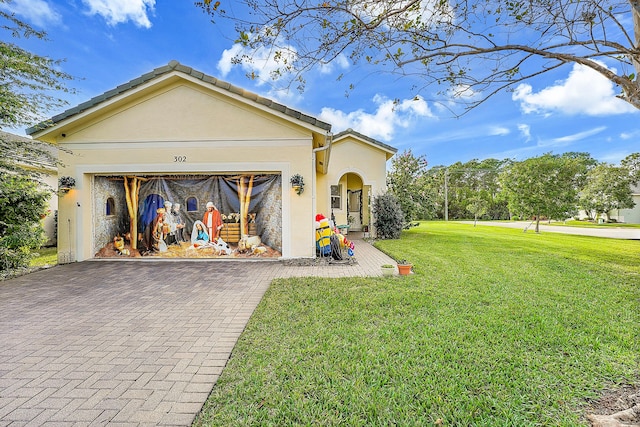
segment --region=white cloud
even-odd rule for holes
[[[600,126],[594,128],[564,136],[543,140],[538,140],[536,144],[531,144],[499,152],[489,154],[484,158],[495,158],[500,159],[504,158],[521,159],[537,156],[550,151],[559,153],[563,152],[565,147],[567,147],[598,134],[603,132],[608,128],[605,126]],[[530,129],[529,125],[518,125],[519,130],[530,138]]]
[[[601,126],[595,128],[573,134],[538,142],[538,147],[562,147],[570,145],[576,142],[595,135],[600,133],[607,129],[605,126]]]
[[[467,102],[479,99],[481,95],[481,92],[475,91],[472,87],[468,85],[459,84],[452,87],[447,90],[447,95],[450,100],[450,102],[455,103],[455,100],[461,99]]]
[[[288,45],[277,50],[262,48],[251,50],[239,44],[235,44],[229,49],[224,50],[218,63],[217,67],[223,78],[230,72],[233,65],[239,65],[245,73],[254,76],[258,86],[268,82],[274,82],[287,76],[287,73],[282,71],[284,66],[296,60],[297,54],[296,49]]]
[[[620,138],[624,140],[639,138],[640,136],[640,130],[635,130],[637,131],[629,132],[623,132],[620,134]]]
[[[556,111],[572,115],[583,114],[591,116],[598,116],[628,113],[638,110],[627,103],[615,97],[614,85],[606,78],[592,69],[575,63],[566,80],[557,83],[534,93],[531,84],[520,84],[513,93],[512,100],[520,102],[521,109],[526,113],[543,113],[551,111]]]
[[[391,141],[397,128],[406,128],[419,118],[434,117],[426,101],[419,97],[404,100],[397,102],[377,94],[372,100],[377,106],[375,113],[368,113],[361,109],[347,113],[327,107],[323,108],[319,117],[322,120],[332,124],[334,130],[344,130],[348,128],[352,128],[370,137],[379,139],[383,141]]]
[[[448,88],[441,99],[432,103],[438,111],[440,113],[452,116],[450,115],[458,116],[461,108],[465,109],[470,104],[481,100],[482,92],[476,91],[469,85],[458,84]]]
[[[100,15],[105,18],[108,24],[112,26],[129,21],[140,27],[150,28],[152,25],[147,14],[154,12],[155,0],[82,0],[85,5],[89,7],[89,15]]]
[[[523,137],[525,137],[526,142],[529,142],[531,139],[531,130],[529,125],[525,124],[518,124],[517,127]]]
[[[229,49],[224,50],[220,59],[218,62],[217,67],[221,74],[223,78],[231,71],[232,66],[234,63],[233,59],[239,55],[243,52],[243,48],[240,44],[235,44]]]
[[[490,126],[488,134],[491,136],[504,136],[509,134],[510,130],[509,129],[502,126]]]
[[[321,74],[329,74],[333,73],[337,69],[349,69],[350,64],[346,56],[340,53],[334,60],[329,63],[321,64],[319,70]]]
[[[28,20],[38,27],[44,27],[51,24],[59,24],[61,21],[61,15],[56,11],[44,0],[15,0],[10,3],[0,3],[0,8],[16,14]]]
[[[357,16],[362,20],[366,22],[371,22],[378,19],[381,16],[387,16],[382,22],[388,28],[392,27],[398,29],[403,30],[408,23],[413,25],[417,22],[427,25],[433,26],[444,23],[450,24],[454,19],[455,14],[453,9],[448,2],[444,2],[439,0],[422,0],[416,3],[405,1],[407,0],[393,0],[374,2],[366,0],[355,0],[346,4],[350,12]],[[413,3],[410,7],[409,3]]]

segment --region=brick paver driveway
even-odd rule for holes
[[[314,276],[335,277],[380,275],[380,264],[394,262],[366,242],[357,242],[358,264],[346,266],[294,267],[275,262],[119,261],[90,261],[59,266],[0,283],[0,426],[43,425],[190,425],[202,406],[223,369],[240,334],[273,278],[293,276]]]
[[[56,267],[11,280],[0,284],[0,425],[86,425],[123,424],[134,425],[189,425],[201,407],[222,370],[239,335],[273,277],[271,270],[282,265],[277,263],[188,262],[84,262]]]

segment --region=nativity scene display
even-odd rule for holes
[[[241,174],[237,175],[222,175],[94,176],[94,252],[96,258],[149,257],[174,258],[225,258],[280,257],[282,249],[281,228],[282,209],[281,196],[281,176],[276,174]]]

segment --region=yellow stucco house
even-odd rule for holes
[[[396,152],[395,148],[350,130],[333,135],[329,124],[178,63],[171,62],[56,116],[47,123],[26,130],[35,139],[55,143],[61,148],[58,176],[73,178],[76,184],[60,195],[58,209],[58,250],[60,263],[86,260],[96,257],[242,257],[311,258],[316,255],[316,214],[334,215],[336,224],[350,224],[352,230],[371,227],[370,202],[386,190],[386,163]],[[201,223],[211,236],[217,235],[227,244],[226,248],[213,245],[200,238]]]

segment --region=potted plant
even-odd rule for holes
[[[395,266],[391,264],[383,264],[381,267],[383,276],[390,276],[394,274],[395,272]]]
[[[401,260],[397,260],[398,271],[400,275],[409,275],[411,272],[412,268],[412,264],[406,260],[404,259],[399,259]]]

